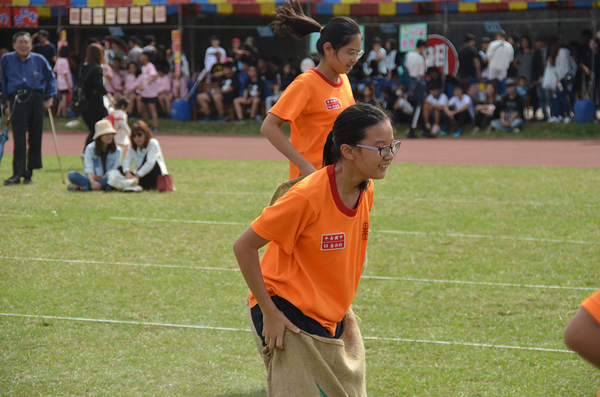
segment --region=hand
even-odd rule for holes
[[[7,101],[7,105],[4,112],[5,112],[5,115],[10,116],[11,110],[11,106],[9,101]]]
[[[508,121],[504,120],[501,121],[501,122],[504,127],[509,127],[510,123]]]
[[[125,176],[126,179],[133,179],[134,177],[134,176],[130,171],[126,171]]]
[[[283,339],[285,328],[289,329],[296,333],[300,333],[300,329],[293,324],[281,311],[277,310],[273,314],[269,314],[263,311],[263,330],[262,335],[265,339],[265,342],[270,349],[278,348],[283,350]]]
[[[53,103],[53,97],[51,97],[44,100],[43,105],[45,109],[50,109],[52,107]]]
[[[90,181],[90,184],[92,188],[92,190],[101,190],[101,185],[96,181]]]
[[[141,176],[140,175],[136,173],[134,176],[134,177],[138,179],[138,182],[141,178]]]

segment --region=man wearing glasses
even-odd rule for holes
[[[31,183],[33,170],[42,168],[41,147],[44,111],[52,106],[53,98],[57,92],[56,78],[47,60],[41,55],[31,52],[32,46],[32,41],[29,33],[21,31],[16,33],[13,37],[13,47],[14,51],[4,55],[1,60],[1,72],[2,96],[8,105],[5,112],[11,119],[14,142],[13,176],[4,181],[4,185],[16,185],[21,183],[21,177],[26,185]],[[27,131],[29,131],[28,139],[26,139]]]

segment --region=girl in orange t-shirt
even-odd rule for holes
[[[269,140],[290,162],[289,179],[293,179],[302,175],[306,176],[321,168],[321,156],[326,139],[338,115],[346,108],[355,103],[347,74],[365,52],[361,50],[362,36],[359,26],[352,19],[345,17],[334,17],[323,29],[318,22],[305,15],[298,1],[294,0],[278,7],[276,21],[271,24],[278,35],[284,25],[294,38],[300,39],[311,33],[320,32],[320,37],[316,44],[317,50],[321,57],[319,65],[297,77],[286,89],[274,107],[270,110],[261,127],[261,131]],[[287,138],[280,127],[285,122],[291,123],[291,143]]]
[[[360,103],[345,109],[336,120],[326,142],[323,153],[323,168],[295,185],[273,205],[267,208],[238,239],[234,245],[234,251],[244,278],[251,291],[249,298],[252,321],[265,346],[283,348],[283,338],[285,327],[297,333],[302,329],[310,334],[331,338],[340,338],[343,326],[342,321],[356,293],[363,267],[368,237],[369,212],[373,202],[373,190],[370,179],[383,179],[401,144],[393,139],[393,130],[390,120],[383,111],[370,105]],[[258,249],[269,244],[260,263]]]
[[[566,345],[577,353],[583,358],[600,369],[600,289],[584,301],[581,305],[582,306],[569,323],[565,331],[564,337]]]

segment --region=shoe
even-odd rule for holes
[[[453,135],[454,138],[455,136],[455,138],[460,136],[462,132],[462,128],[457,128]]]
[[[439,125],[438,124],[434,124],[431,130],[431,131],[433,134],[437,134],[441,130]]]
[[[137,186],[132,186],[123,188],[122,192],[141,192],[145,189],[139,185],[135,185]]]
[[[429,130],[424,130],[422,131],[421,132],[421,137],[426,138],[434,139],[437,138],[436,135],[432,134]]]
[[[23,180],[23,184],[32,184],[33,182],[33,181],[31,176],[27,177],[24,177]]]
[[[472,134],[476,134],[480,132],[480,128],[477,126],[475,126],[472,131]]]
[[[515,127],[516,128],[512,128],[512,132],[515,133],[519,133],[520,131],[520,129]]]
[[[553,116],[549,118],[547,122],[550,123],[558,123],[558,118],[554,116]]]
[[[563,121],[563,117],[562,116],[558,116],[557,119],[558,121],[556,122],[561,123]]]
[[[414,131],[413,129],[410,129],[406,136],[408,136],[406,137],[412,139],[414,138],[418,138],[418,136]]]
[[[257,115],[255,118],[256,121],[258,122],[262,122],[263,120],[261,115]]]
[[[106,192],[111,192],[115,190],[112,186],[108,185],[104,188],[105,193]]]
[[[569,124],[572,120],[571,118],[567,116],[567,117],[564,118],[563,121],[565,124]]]
[[[441,136],[445,136],[447,135],[447,131],[443,130],[441,131],[440,131],[439,135]]]
[[[486,129],[486,132],[487,134],[491,134],[493,130],[493,127],[492,126],[488,126]]]
[[[155,127],[151,129],[151,132],[154,134],[159,132],[158,128]]]
[[[20,182],[21,177],[13,176],[12,177],[4,181],[4,186],[16,185],[20,184],[21,180]]]
[[[74,184],[69,184],[67,188],[68,191],[83,191],[85,190],[83,186],[76,185]]]

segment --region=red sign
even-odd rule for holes
[[[428,36],[427,41],[427,50],[426,55],[428,66],[432,66],[437,67],[441,74],[456,76],[459,64],[457,51],[451,42],[442,36],[433,34]]]
[[[3,27],[7,27],[12,25],[11,21],[12,11],[11,13],[11,8],[7,7],[6,8],[2,7],[1,9],[0,7],[0,26]]]
[[[336,97],[332,97],[334,98],[326,99],[325,101],[326,107],[328,111],[334,110],[337,109],[341,109],[342,107],[340,100]]]
[[[13,25],[16,27],[38,27],[38,13],[36,7],[15,7],[13,10]]]
[[[321,240],[321,250],[324,251],[345,249],[345,233],[337,233],[333,234],[322,235]]]

